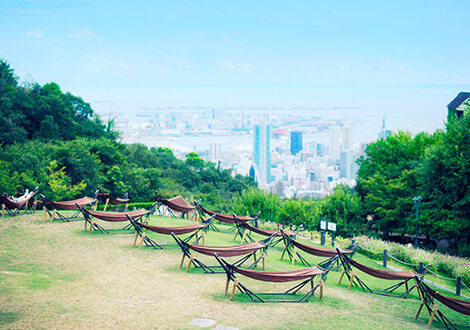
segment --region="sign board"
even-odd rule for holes
[[[328,230],[332,231],[336,231],[336,223],[328,222]]]
[[[320,229],[325,230],[326,230],[327,224],[328,223],[324,220],[321,220],[320,223]]]

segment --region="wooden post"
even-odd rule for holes
[[[244,234],[241,241],[241,244],[243,244],[246,237],[247,231],[248,230],[244,230]]]
[[[35,200],[33,206],[33,213],[37,212],[36,211],[37,205],[37,202],[39,201]]]
[[[349,290],[351,287],[355,276],[355,272],[353,269],[351,276],[350,282],[348,288]]]
[[[109,198],[105,200],[107,201],[106,202],[104,207],[103,212],[106,212],[107,207],[109,202]]]
[[[287,248],[287,245],[286,245],[283,250],[281,256],[280,260],[282,260],[284,255]]]
[[[323,279],[321,279],[319,285],[320,283],[320,299],[321,301],[323,297],[324,283]]]
[[[46,221],[47,209],[44,205],[44,214],[43,221],[45,222]],[[3,215],[3,209],[2,211],[2,217]]]
[[[438,305],[436,302],[434,305],[433,303],[433,308],[432,313],[430,317],[430,319],[428,323],[428,326],[432,326],[431,325],[435,316],[435,314],[438,309]]]
[[[233,240],[234,242],[235,240],[235,239],[237,236],[239,232],[238,231],[238,227],[235,232],[235,234]]]
[[[94,203],[92,207],[92,210],[95,211],[96,211],[98,205],[98,201],[95,199]]]
[[[54,219],[57,211],[58,210],[54,209],[50,222],[52,222]]]
[[[339,279],[338,284],[340,284],[345,273],[345,269],[343,268],[342,272]]]
[[[295,263],[296,256],[297,254],[297,249],[295,245],[293,251],[292,265],[296,264]]]
[[[2,218],[4,218],[4,216],[5,204],[2,204]]]
[[[231,296],[230,300],[233,300],[235,292],[239,282],[238,278],[235,278],[234,282]]]
[[[417,313],[415,317],[415,320],[417,320],[421,311],[423,306],[424,306],[425,302],[424,298],[423,300],[422,298],[421,303],[418,309]]]
[[[185,254],[183,253],[180,265],[179,269],[181,269],[183,265],[185,257]]]
[[[194,261],[194,256],[191,254],[190,258],[186,272],[189,272],[193,259]]]
[[[265,271],[266,267],[266,253],[264,252],[262,252],[261,256],[263,260],[263,271]]]
[[[135,239],[134,240],[133,247],[135,247],[138,236],[138,232],[136,231]]]
[[[91,218],[90,224],[90,228],[89,232],[91,235],[91,233],[93,229],[93,218]]]
[[[126,201],[124,212],[127,212],[128,204]]]
[[[144,239],[146,235],[145,231],[144,233],[143,231],[141,238],[141,240],[139,246],[139,251],[141,249]]]

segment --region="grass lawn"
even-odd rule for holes
[[[147,247],[133,247],[134,235],[115,231],[111,235],[84,232],[84,221],[64,223],[60,221],[43,222],[42,211],[31,215],[22,214],[16,217],[6,217],[0,221],[0,329],[98,328],[167,329],[201,329],[199,325],[190,324],[195,318],[206,318],[216,321],[210,328],[231,327],[242,329],[322,329],[337,328],[360,329],[378,328],[391,329],[427,329],[428,313],[423,310],[418,320],[413,319],[420,303],[416,290],[406,300],[364,293],[358,288],[347,289],[347,279],[338,285],[339,273],[331,272],[326,282],[323,301],[319,301],[317,292],[309,303],[255,304],[239,292],[231,302],[224,294],[225,274],[209,275],[193,268],[186,274],[187,259],[183,269],[179,269],[182,254],[171,236],[148,233],[160,244],[167,244],[162,251]],[[303,267],[299,264],[292,266],[287,257],[280,261],[281,244],[268,250],[266,263],[269,270],[285,270]],[[217,225],[223,232],[208,232],[205,238],[206,245],[231,245],[240,243],[240,237],[233,241],[233,233],[228,231],[228,227]],[[276,292],[287,286],[281,283],[263,283],[240,276],[240,282],[256,292]],[[460,329],[470,329],[470,316],[461,315],[441,305],[440,310]],[[151,216],[149,223],[162,226],[176,226],[194,222]],[[393,284],[362,273],[359,277],[372,288],[385,288]],[[360,255],[355,256],[358,261],[367,265],[379,268],[377,263]],[[111,224],[97,220],[105,228],[122,228],[122,224]],[[302,254],[310,263],[314,264],[324,259]],[[206,256],[196,256],[214,266],[217,262]],[[434,321],[433,327],[443,328],[442,323]]]

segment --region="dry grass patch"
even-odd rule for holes
[[[223,295],[225,275],[208,275],[192,270],[189,274],[178,268],[182,252],[175,246],[157,250],[146,247],[140,250],[132,246],[134,235],[119,233],[110,235],[84,232],[83,222],[43,222],[40,213],[3,219],[0,226],[1,243],[0,252],[0,327],[11,329],[92,328],[109,329],[113,328],[172,329],[200,329],[198,325],[189,324],[195,318],[205,318],[217,321],[212,327],[223,326],[245,329],[299,329],[345,327],[352,329],[377,328],[426,329],[424,320],[414,321],[414,315],[420,302],[413,300],[402,300],[365,294],[356,290],[347,290],[346,285],[336,285],[338,274],[332,274],[326,284],[323,302],[318,300],[318,294],[307,304],[254,304],[238,293],[233,302]],[[268,265],[290,268],[288,261],[278,261],[280,250],[268,251]],[[278,291],[280,287],[273,283],[250,282],[242,277],[243,283],[249,283],[256,290]],[[207,244],[214,245],[210,243],[211,234],[217,243],[226,236],[226,245],[237,244],[232,242],[233,234],[217,234],[210,232],[207,236]],[[152,218],[151,221],[160,225],[174,225],[182,222]],[[172,243],[172,239],[158,235],[157,242]]]

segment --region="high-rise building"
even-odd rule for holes
[[[356,178],[357,166],[356,161],[357,157],[357,153],[355,151],[349,150],[343,150],[342,152],[341,150],[340,161],[340,178],[345,178],[350,180]]]
[[[329,133],[329,153],[330,157],[336,157],[340,156],[340,152],[341,148],[340,149],[341,131],[341,127],[337,125],[333,125],[335,126],[330,126]]]
[[[264,185],[271,183],[271,165],[270,142],[270,126],[266,124],[256,124],[254,127],[254,135],[253,154],[253,158],[259,172],[259,182]]]
[[[389,135],[391,134],[391,130],[387,130],[386,128],[385,121],[385,115],[383,118],[383,125],[381,130],[378,136],[379,139],[383,139],[382,138],[386,140]]]
[[[291,155],[295,155],[301,151],[302,150],[303,150],[302,136],[302,132],[300,131],[292,131],[291,134],[291,140],[290,147]]]
[[[221,151],[221,144],[219,143],[210,143],[210,148],[209,157],[210,161],[217,161],[221,159],[222,158]]]
[[[346,126],[342,127],[342,142],[343,150],[352,150],[353,148],[353,131],[351,126]]]

